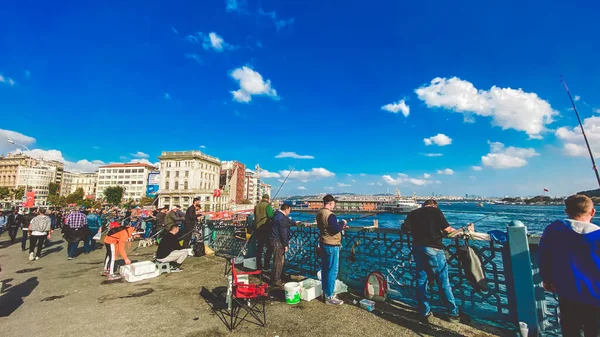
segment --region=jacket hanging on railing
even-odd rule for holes
[[[460,265],[464,272],[465,276],[475,291],[488,291],[489,289],[488,285],[485,278],[485,274],[483,270],[481,260],[474,250],[469,246],[468,240],[466,237],[464,246],[457,247],[457,254]]]

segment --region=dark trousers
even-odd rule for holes
[[[256,233],[258,242],[256,255],[257,267],[258,270],[266,269],[270,268],[271,257],[273,253],[273,247],[269,243],[270,231],[259,228]],[[266,246],[266,253],[263,251]],[[263,252],[264,254],[264,261],[263,258]]]
[[[41,256],[41,252],[45,241],[47,236],[46,235],[38,236],[32,235],[28,238],[30,238],[30,246],[29,250],[30,254],[34,252],[35,247],[37,246],[37,249],[36,256],[39,257]]]
[[[563,337],[569,337],[580,336],[580,331],[583,330],[585,337],[594,337],[598,336],[597,331],[597,319],[600,313],[600,308],[591,305],[573,301],[559,297],[560,321]]]
[[[96,240],[93,240],[94,235],[96,235],[97,234],[99,229],[97,228],[89,228],[89,232],[86,237],[86,244],[84,248],[85,250],[87,246],[87,248],[86,252],[88,252],[88,253],[95,250],[96,248]]]
[[[68,257],[73,257],[73,258],[77,256],[78,244],[79,246],[79,241],[74,241],[76,242],[68,242],[67,249]]]
[[[22,230],[22,234],[21,247],[24,252],[26,249],[26,244],[28,240],[28,235],[29,231],[27,230]]]
[[[180,237],[182,236],[186,236],[183,239],[183,243],[182,247],[185,249],[190,248],[190,243],[192,236],[191,232],[193,231],[194,225],[192,225],[184,224],[184,228],[183,233]]]
[[[271,278],[271,283],[277,283],[281,282],[282,273],[285,260],[285,249],[279,240],[274,240],[270,242],[273,252],[273,266]]]
[[[9,235],[11,239],[11,244],[15,242],[19,227],[9,227],[8,230]]]

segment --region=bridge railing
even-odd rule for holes
[[[531,332],[537,330],[543,336],[560,336],[557,307],[553,297],[543,291],[537,272],[536,241],[529,243],[526,228],[517,221],[507,227],[508,242],[504,244],[483,240],[469,240],[469,244],[480,257],[489,291],[477,292],[468,282],[458,260],[457,249],[466,242],[462,239],[444,239],[443,243],[449,253],[449,275],[455,298],[461,311],[468,314],[476,321],[516,331],[519,322],[527,323]],[[390,290],[390,296],[409,304],[416,305],[416,279],[411,236],[396,229],[350,227],[342,235],[342,248],[340,254],[340,267],[338,279],[361,293],[367,277],[372,271],[380,271],[386,276]],[[286,271],[315,278],[320,268],[320,259],[316,250],[319,240],[319,230],[314,227],[292,227],[290,247],[286,257]],[[239,236],[240,228],[230,225],[212,226],[212,231],[205,236],[209,238],[206,243],[218,254],[237,255],[246,242]],[[437,286],[433,285],[432,306],[443,312],[443,306]]]

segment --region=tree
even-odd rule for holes
[[[14,189],[12,190],[12,194],[13,194],[15,199],[18,200],[22,199],[25,194],[25,187],[19,187],[21,188]]]
[[[76,191],[68,195],[66,198],[67,203],[71,204],[80,202],[84,197],[84,192],[83,188],[79,187],[81,188],[77,188]]]
[[[123,197],[124,191],[123,187],[119,186],[113,186],[106,188],[104,191],[104,195],[107,202],[112,205],[119,205],[121,202]]]
[[[0,187],[0,200],[8,198],[12,196],[11,190],[7,187]]]
[[[145,196],[141,198],[139,203],[143,206],[148,206],[153,204],[156,198],[148,197]]]
[[[66,199],[64,196],[54,195],[49,195],[48,198],[48,204],[55,206],[62,207],[68,206],[67,205]]]
[[[58,195],[59,189],[60,187],[61,186],[55,183],[51,182],[48,187],[49,192],[48,192],[50,197],[51,196]]]

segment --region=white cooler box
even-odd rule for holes
[[[136,282],[156,277],[160,275],[160,271],[156,269],[155,264],[149,261],[136,263],[129,265],[121,266],[119,270],[119,274],[128,282]],[[152,267],[149,265],[151,263]]]
[[[321,281],[313,279],[306,279],[300,282],[301,290],[300,298],[305,301],[310,301],[322,295],[322,288]]]
[[[142,261],[144,262],[139,262],[133,263],[130,265],[131,271],[132,272],[134,276],[140,276],[144,274],[152,273],[157,270],[156,269],[156,264],[150,261]]]

